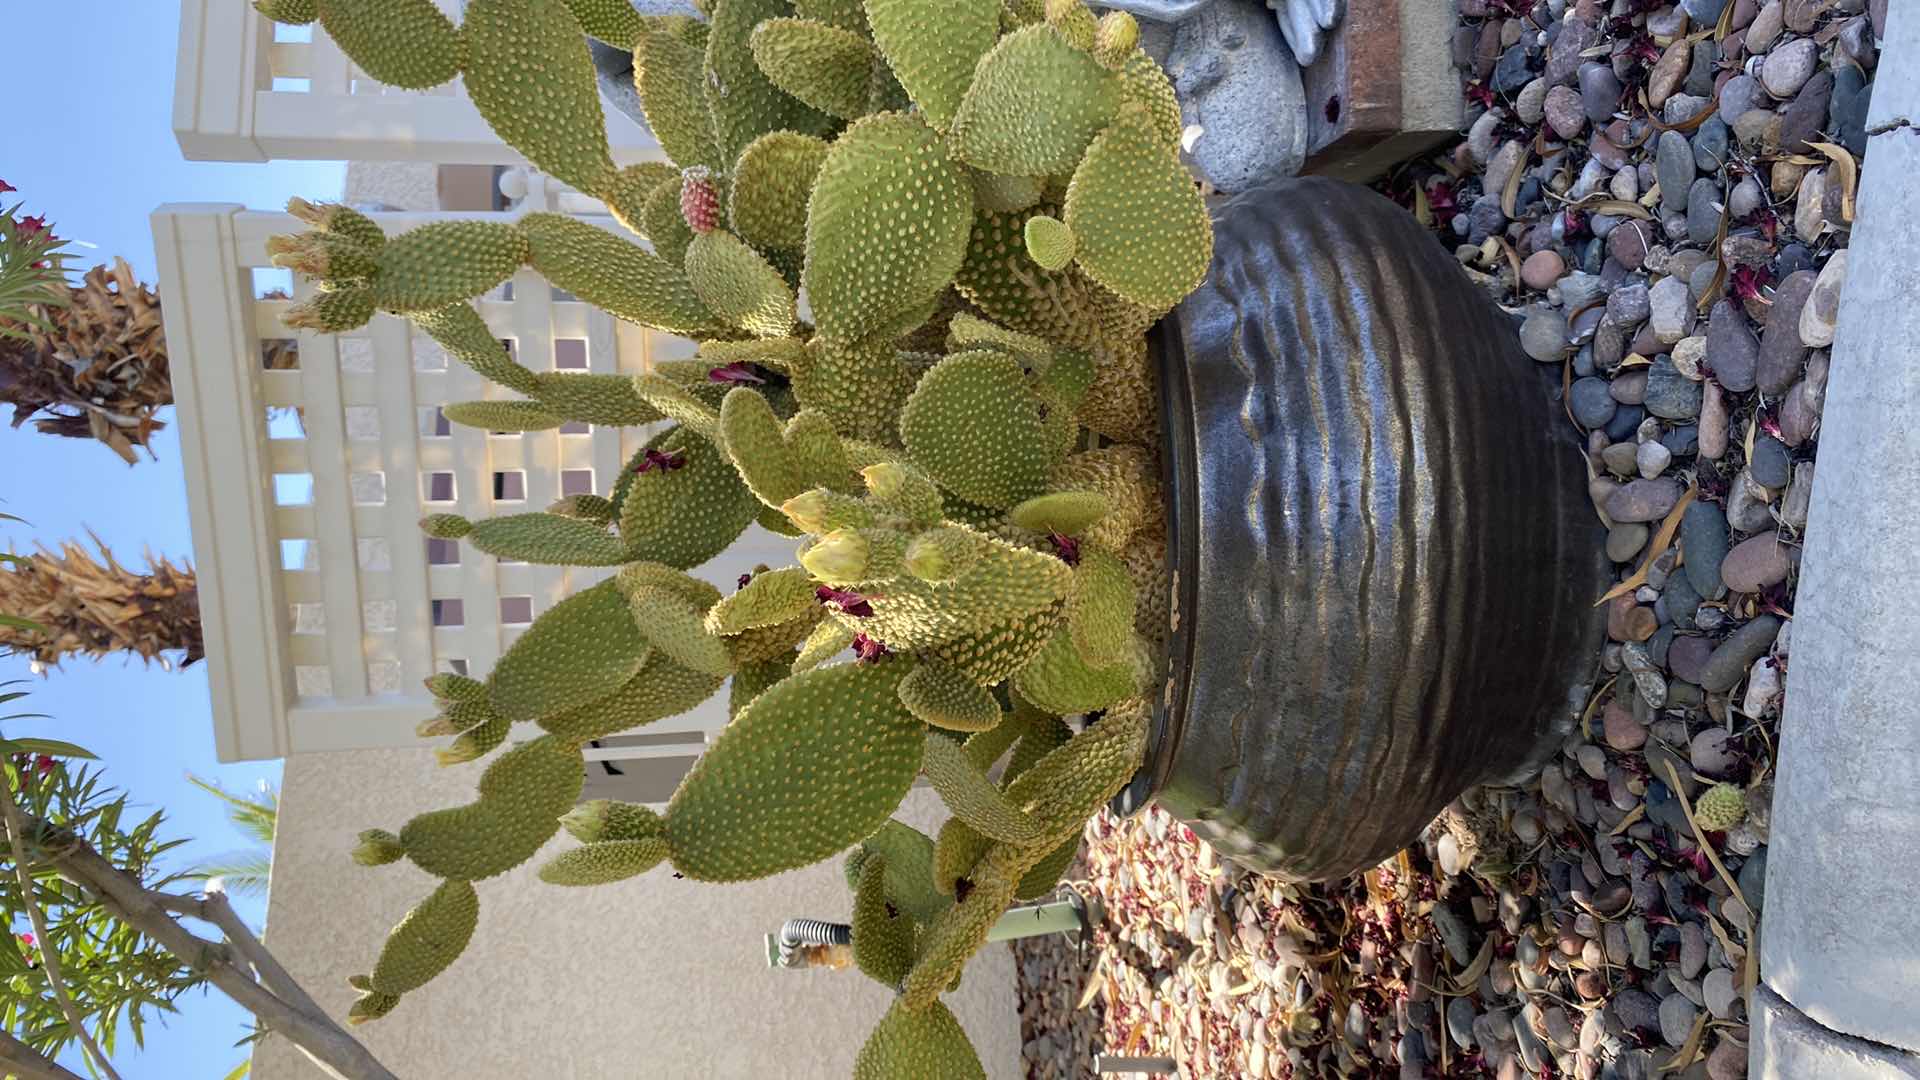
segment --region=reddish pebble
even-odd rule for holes
[[[1540,250],[1529,256],[1521,265],[1521,279],[1528,288],[1538,291],[1544,291],[1556,283],[1565,273],[1565,262],[1557,252],[1550,250]]]
[[[1791,550],[1771,532],[1749,538],[1735,546],[1727,555],[1721,566],[1722,579],[1732,592],[1755,593],[1785,580],[1793,565]]]
[[[1616,698],[1606,706],[1603,713],[1603,729],[1604,739],[1608,746],[1618,751],[1626,752],[1640,749],[1647,740],[1646,728],[1633,715],[1631,710]]]

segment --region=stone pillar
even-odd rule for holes
[[[1860,191],[1823,420],[1818,473],[1807,531],[1788,675],[1761,941],[1762,987],[1755,993],[1751,1074],[1764,1078],[1920,1077],[1920,694],[1920,577],[1915,564],[1920,514],[1920,184],[1920,7],[1896,2],[1883,46],[1869,122],[1871,137]]]

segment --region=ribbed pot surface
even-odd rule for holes
[[[1436,813],[1468,786],[1509,776],[1557,745],[1571,721],[1570,691],[1589,680],[1604,624],[1593,603],[1611,581],[1575,435],[1554,396],[1560,377],[1521,354],[1511,324],[1432,237],[1399,207],[1364,188],[1313,178],[1287,180],[1240,195],[1220,208],[1210,277],[1154,331],[1164,410],[1174,617],[1168,685],[1142,776],[1123,798],[1139,804],[1148,791],[1224,854],[1255,870],[1295,880],[1328,880],[1371,866],[1411,842]]]

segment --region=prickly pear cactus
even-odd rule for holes
[[[394,931],[351,1016],[377,1019],[454,960],[478,916],[477,882],[544,854],[540,879],[571,888],[618,881],[665,865],[705,882],[759,878],[847,852],[859,967],[902,993],[855,1064],[858,1077],[981,1076],[961,1028],[938,1000],[1009,903],[1049,892],[1075,851],[1081,826],[1130,775],[1141,757],[1167,608],[1155,403],[1142,333],[1205,274],[1213,241],[1205,202],[1178,162],[1179,106],[1127,14],[1095,15],[1077,0],[709,0],[698,17],[638,15],[625,0],[469,0],[458,24],[427,0],[256,0],[269,19],[320,25],[364,71],[394,85],[422,88],[460,78],[488,123],[539,168],[604,201],[622,229],[555,214],[426,225],[392,237],[351,209],[296,200],[288,207],[311,231],[272,242],[273,260],[318,283],[287,315],[289,325],[339,334],[383,316],[403,318],[504,392],[445,407],[449,421],[491,431],[545,432],[565,423],[657,426],[605,494],[570,496],[538,512],[485,518],[436,513],[422,529],[504,560],[618,571],[544,611],[484,678],[435,676],[439,712],[419,726],[448,766],[487,758],[475,802],[360,835],[352,857],[370,867],[407,858],[446,882]],[[531,370],[504,349],[473,301],[527,268],[623,321],[699,340],[697,355],[633,376]],[[694,708],[724,690],[731,719],[662,812],[603,800],[577,806],[585,743]],[[667,160],[617,167],[605,140],[587,37],[632,51],[641,106]],[[794,566],[757,569],[727,595],[691,575],[754,525],[795,538]],[[888,818],[923,771],[955,816],[932,838]],[[1738,814],[1740,795],[1712,790],[1700,802],[1702,825]],[[540,737],[510,746],[522,722]]]

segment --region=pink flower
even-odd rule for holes
[[[663,471],[679,469],[685,465],[685,455],[679,451],[663,452],[648,448],[644,453],[642,459],[634,468],[635,474],[643,474],[656,469]]]
[[[866,618],[874,614],[868,600],[856,592],[836,589],[823,585],[816,588],[816,597],[819,602],[832,605],[845,614],[855,617]]]
[[[890,652],[885,645],[863,634],[857,634],[851,645],[860,663],[874,663],[891,656]]]
[[[744,362],[735,362],[710,369],[707,376],[711,382],[721,383],[762,385],[767,381],[755,365]]]
[[[17,230],[22,237],[30,236],[36,233],[46,233],[48,243],[55,239],[52,234],[44,216],[29,216],[18,219],[17,224]]]
[[[1079,542],[1077,539],[1054,532],[1049,534],[1048,539],[1054,548],[1058,557],[1071,566],[1077,566],[1080,560]]]

